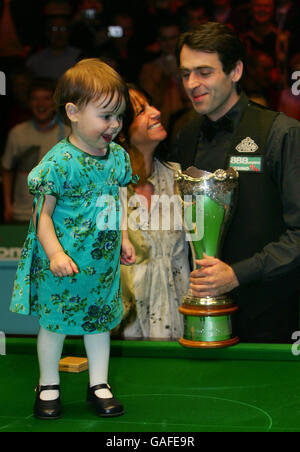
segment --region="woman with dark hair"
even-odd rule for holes
[[[174,171],[180,165],[163,162],[163,142],[168,135],[161,123],[161,114],[152,104],[146,93],[134,86],[129,85],[130,98],[133,109],[133,117],[129,122],[125,120],[120,140],[121,145],[126,149],[130,157],[133,173],[139,176],[138,183],[127,188],[127,220],[128,237],[136,250],[136,264],[131,267],[121,265],[121,279],[125,314],[118,333],[124,337],[143,337],[177,339],[182,335],[183,320],[178,311],[182,296],[187,292],[189,284],[188,246],[182,228],[176,229],[176,225],[181,219],[181,207],[178,197],[174,196]]]

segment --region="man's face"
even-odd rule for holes
[[[171,25],[169,26],[162,26],[160,29],[158,39],[160,47],[161,52],[165,55],[175,55],[176,44],[180,34],[179,28],[176,26]]]
[[[29,105],[32,111],[32,113],[36,121],[41,124],[46,124],[51,121],[55,114],[55,106],[53,98],[53,92],[49,90],[43,88],[39,88],[31,92],[29,101]]]
[[[255,21],[259,23],[265,23],[271,21],[274,13],[274,0],[252,0],[252,14]]]
[[[57,18],[52,20],[49,30],[50,44],[52,48],[57,49],[63,49],[68,45],[69,41],[69,32],[68,25],[67,21],[63,18]]]
[[[241,79],[243,68],[243,64],[238,62],[236,68],[228,74],[224,73],[222,64],[217,53],[210,53],[191,49],[188,46],[184,45],[181,52],[180,59],[180,68],[184,88],[196,111],[201,114],[206,114],[213,120],[217,120],[229,111],[238,99],[235,84]]]

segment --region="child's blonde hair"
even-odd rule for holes
[[[118,109],[124,99],[126,103],[126,107],[130,106],[129,96],[127,87],[121,76],[111,67],[97,58],[85,59],[80,61],[64,73],[58,82],[54,96],[54,100],[56,105],[57,110],[66,124],[70,125],[69,119],[66,113],[65,107],[67,103],[74,103],[79,109],[85,106],[91,101],[96,101],[104,97],[102,105],[104,108],[109,105],[117,93],[116,103],[113,109]]]

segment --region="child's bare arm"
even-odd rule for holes
[[[40,242],[50,262],[50,269],[54,275],[60,277],[73,275],[74,272],[78,274],[78,268],[71,258],[65,253],[56,235],[52,217],[56,204],[56,198],[50,195],[46,195],[44,205],[40,217],[37,235]]]

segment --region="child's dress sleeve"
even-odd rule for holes
[[[31,171],[28,177],[28,186],[30,193],[34,195],[33,208],[32,210],[35,215],[35,229],[37,232],[41,210],[43,206],[45,198],[45,195],[52,195],[58,199],[62,193],[63,189],[63,185],[66,179],[67,175],[66,169],[61,165],[60,165],[54,160],[47,160],[42,162]]]
[[[64,167],[60,165],[55,161],[51,160],[42,162],[31,171],[28,177],[28,187],[30,192],[34,195],[51,195],[57,197],[59,197],[62,191],[64,181],[67,176],[67,173]]]

